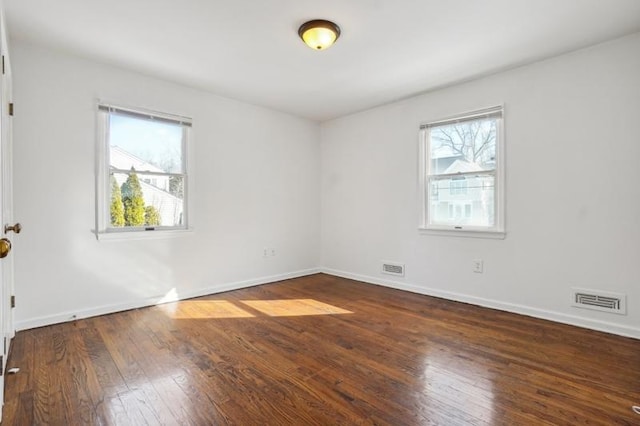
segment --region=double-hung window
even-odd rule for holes
[[[103,104],[99,104],[98,108],[97,209],[96,227],[98,236],[111,233],[138,232],[173,230],[184,230],[188,228],[188,187],[187,152],[191,122],[188,118],[167,114]]]
[[[454,234],[499,237],[504,237],[504,179],[503,154],[504,150],[503,125],[503,107],[491,108],[425,124],[420,127],[420,178],[422,214],[420,228],[427,230]]]

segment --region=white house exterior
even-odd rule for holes
[[[430,201],[432,209],[439,222],[446,222],[452,224],[466,224],[470,223],[479,224],[492,220],[494,213],[494,177],[484,175],[472,176],[466,175],[459,178],[454,177],[433,182]],[[433,163],[437,173],[442,174],[468,173],[476,171],[480,172],[485,170],[478,164],[466,161],[460,156],[439,158]]]

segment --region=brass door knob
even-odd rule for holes
[[[0,241],[0,258],[3,258],[7,256],[11,250],[12,245],[11,244],[10,240],[9,240],[5,238],[1,238]]]
[[[6,224],[4,228],[4,232],[7,233],[10,231],[12,231],[18,234],[20,233],[22,228],[20,223],[16,223],[15,225],[11,226],[7,224]]]

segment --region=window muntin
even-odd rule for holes
[[[423,190],[423,210],[421,228],[436,230],[496,232],[504,233],[502,207],[502,192],[503,188],[501,163],[502,159],[502,107],[493,108],[435,122],[421,126],[421,186]]]
[[[187,144],[191,121],[180,117],[103,105],[98,105],[101,124],[101,141],[99,149],[99,172],[98,225],[99,233],[109,232],[176,230],[187,229]]]

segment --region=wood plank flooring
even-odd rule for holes
[[[6,400],[2,425],[371,425],[640,425],[640,417],[630,407],[640,404],[640,341],[320,274],[307,277],[168,304],[19,332],[14,341],[8,367],[20,367],[20,373],[6,376]]]

